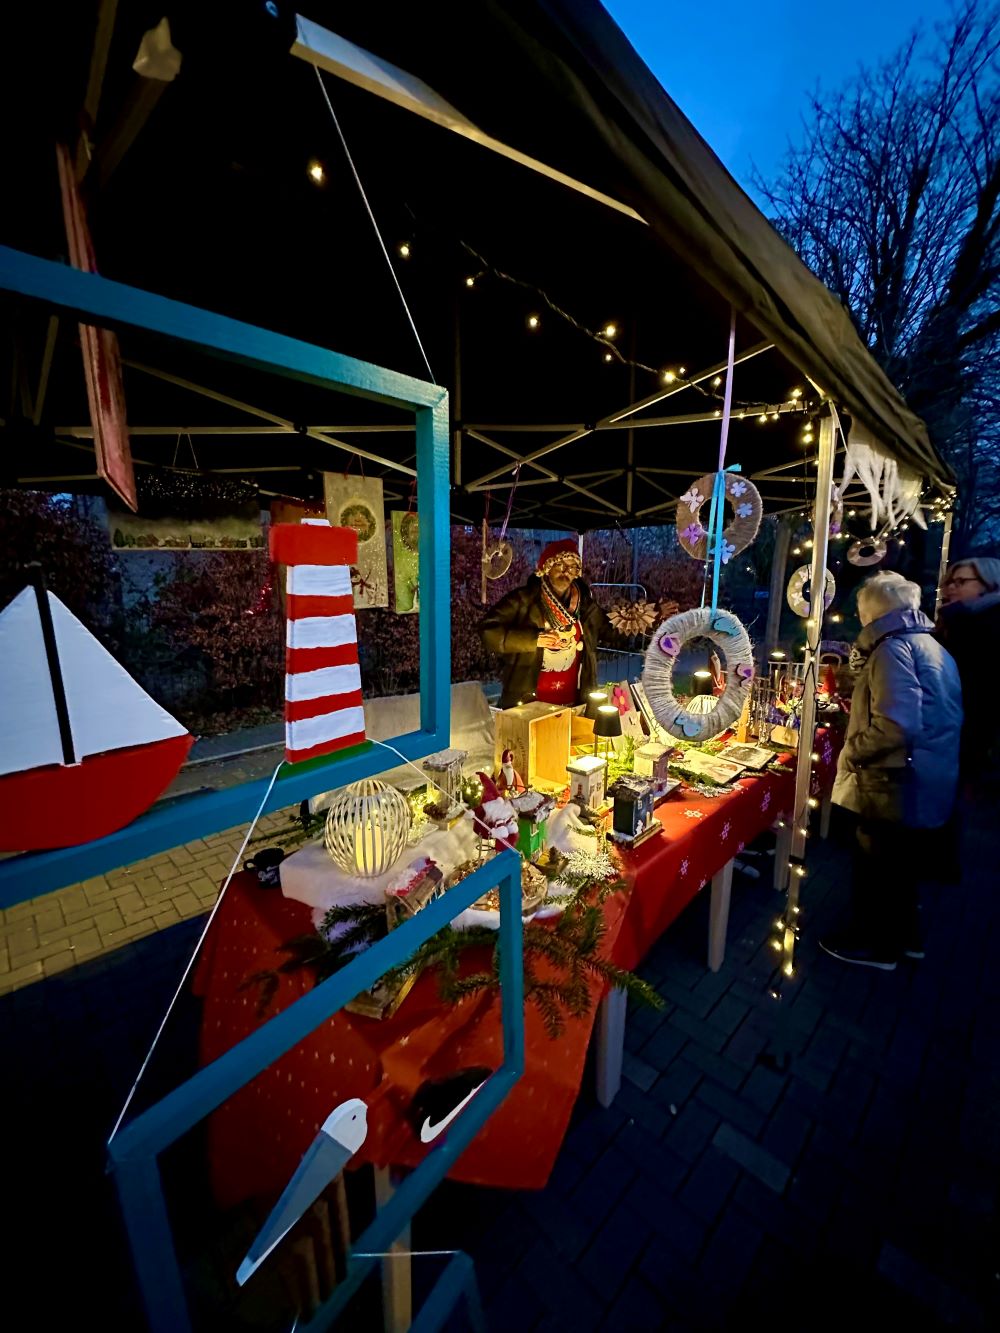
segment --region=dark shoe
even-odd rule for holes
[[[897,963],[895,959],[876,955],[870,948],[833,937],[833,938],[819,941],[820,947],[830,955],[844,962],[871,967],[881,970],[891,971],[896,969]]]

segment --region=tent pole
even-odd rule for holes
[[[776,649],[779,641],[781,613],[783,603],[788,555],[791,537],[792,523],[790,518],[783,518],[778,524],[774,551],[772,560],[767,619],[764,647],[767,658]]]
[[[953,522],[953,512],[949,509],[945,515],[938,575],[936,586],[935,607],[935,619],[940,611],[942,600],[942,591],[945,574],[949,563],[950,545]]]
[[[802,864],[805,858],[816,715],[816,687],[824,618],[823,599],[828,556],[829,529],[835,448],[834,419],[829,409],[820,421],[818,463],[810,591],[811,614],[806,622],[807,639],[800,728],[795,777],[795,792],[792,813],[791,861],[793,873],[789,877],[787,922],[797,917]],[[783,965],[788,976],[788,968],[794,965],[794,930],[789,926],[785,933]]]

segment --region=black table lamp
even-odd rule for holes
[[[608,744],[607,748],[609,752],[611,739],[622,735],[621,716],[617,707],[605,704],[598,707],[596,716],[594,720],[595,748],[595,756],[597,752],[599,738],[607,739]]]
[[[595,690],[588,693],[586,708],[584,716],[588,719],[592,721],[596,719],[598,710],[602,705],[607,705],[609,696],[605,691],[599,690]]]

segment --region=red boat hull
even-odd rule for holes
[[[53,765],[0,776],[0,851],[10,852],[42,850],[81,845],[119,830],[151,806],[175,777],[193,744],[193,736],[186,734],[147,744],[92,755],[73,766]]]

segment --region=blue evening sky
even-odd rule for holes
[[[665,3],[661,0],[603,0],[604,4],[659,81],[745,189],[752,161],[768,176],[778,167],[788,138],[797,135],[808,92],[819,86],[832,87],[852,74],[860,63],[875,64],[892,54],[919,21],[929,26],[947,17],[950,7],[946,0],[842,0],[827,6],[792,0],[716,0],[708,5]]]

